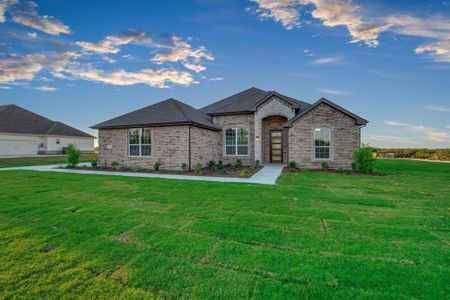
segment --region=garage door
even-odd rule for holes
[[[28,141],[14,140],[10,140],[0,139],[0,155],[36,155],[38,151],[38,145],[37,141]]]

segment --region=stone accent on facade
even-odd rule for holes
[[[321,104],[294,122],[292,127],[289,130],[289,140],[288,161],[294,161],[300,166],[306,166],[310,168],[320,168],[321,163],[325,161],[332,167],[340,166],[347,167],[351,167],[353,149],[359,147],[360,143],[360,126],[355,124],[355,120],[326,104]],[[331,156],[329,160],[321,160],[315,159],[314,146],[314,130],[319,127],[327,127],[331,129]]]
[[[262,148],[262,163],[271,163],[270,156],[270,152],[271,148],[270,141],[270,131],[275,130],[280,130],[283,135],[283,163],[287,163],[287,151],[288,131],[283,125],[287,122],[287,118],[282,116],[270,116],[262,119],[262,132],[261,136]]]
[[[254,114],[242,114],[240,115],[234,115],[216,116],[213,118],[213,122],[218,125],[222,126],[223,128],[219,135],[219,160],[221,160],[225,163],[235,163],[237,159],[240,159],[244,165],[252,165],[255,163],[254,152],[254,143],[255,139],[254,132]],[[244,156],[229,156],[225,155],[225,150],[224,146],[225,142],[225,130],[229,128],[238,128],[240,127],[247,128],[249,136],[248,155]]]
[[[274,96],[263,103],[258,107],[254,115],[254,135],[255,137],[259,136],[259,142],[255,142],[254,150],[255,156],[255,160],[263,161],[262,149],[262,145],[263,141],[262,136],[262,120],[269,116],[281,116],[291,119],[295,114],[295,110],[286,102]]]
[[[209,161],[213,160],[217,162],[220,158],[219,152],[220,148],[219,144],[220,136],[220,132],[205,129],[197,127],[191,127],[191,168],[194,168],[197,163],[201,163],[205,167]]]
[[[111,166],[112,162],[116,161],[122,166],[132,167],[133,166],[140,166],[144,168],[153,168],[154,164],[159,160],[162,164],[161,168],[174,170],[181,168],[182,163],[189,164],[188,146],[189,126],[166,126],[162,127],[152,127],[151,136],[152,140],[151,151],[151,156],[137,157],[130,157],[128,154],[128,129],[100,129],[98,134],[99,142],[99,161],[100,165]]]

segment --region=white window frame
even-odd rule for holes
[[[128,156],[131,157],[150,157],[152,154],[152,130],[149,128],[128,128],[127,131],[127,144]],[[135,129],[139,130],[139,143],[137,144],[130,144],[130,130],[137,130]],[[150,130],[150,144],[143,144],[142,141],[142,136],[144,129]],[[131,155],[131,146],[139,146],[139,155]],[[142,146],[150,146],[150,154],[148,155],[142,155]]]
[[[330,161],[332,158],[332,146],[331,148],[332,142],[332,129],[326,126],[320,126],[315,128],[314,127],[313,139],[314,155],[313,157],[315,161]],[[316,133],[320,131],[320,129],[324,129],[328,130],[329,140],[329,145],[327,146],[316,146],[315,142],[316,140]],[[329,154],[328,158],[319,158],[316,156],[317,152],[317,148],[328,148],[328,154]]]
[[[247,127],[231,127],[229,128],[224,129],[224,156],[231,157],[245,157],[249,156],[250,148],[250,133]],[[228,147],[234,146],[235,148],[234,154],[227,154],[227,143],[226,134],[227,130],[234,130],[235,132],[235,145],[228,145]],[[247,144],[238,144],[238,137],[237,130],[242,130],[240,129],[245,129],[247,132]],[[238,154],[238,147],[241,146],[247,146],[247,154]]]

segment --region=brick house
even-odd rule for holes
[[[192,169],[198,162],[205,166],[209,160],[222,161],[226,163],[233,163],[239,158],[244,165],[253,165],[258,159],[262,164],[295,161],[299,165],[317,169],[324,160],[332,167],[340,166],[349,167],[352,161],[352,150],[360,146],[360,130],[369,122],[332,102],[323,98],[311,104],[271,91],[265,91],[255,88],[251,88],[199,109],[197,109],[174,99],[169,99],[98,124],[92,127],[99,130],[99,163],[108,166],[114,161],[125,166],[138,166],[149,168],[153,166],[155,162],[160,161],[164,169],[180,169],[183,162]]]

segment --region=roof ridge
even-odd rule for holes
[[[175,103],[174,104],[183,116],[188,120],[190,120],[191,119],[182,108],[179,104],[181,103],[181,102],[173,98],[171,98],[167,100],[171,100]]]
[[[53,121],[53,123],[51,127],[47,130],[46,134],[48,134],[57,126],[58,122],[59,121]]]

